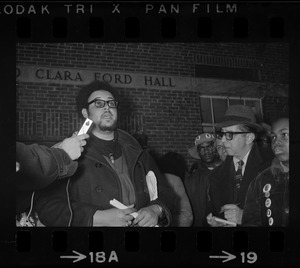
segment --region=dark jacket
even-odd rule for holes
[[[185,184],[186,190],[189,200],[191,204],[193,215],[193,222],[192,227],[199,227],[206,226],[207,207],[208,201],[209,177],[213,170],[210,170],[204,165],[199,160],[197,170],[195,172],[185,179]]]
[[[283,168],[280,164],[278,159],[274,158],[271,166],[258,175],[256,179],[252,181],[249,187],[246,198],[242,220],[242,226],[269,226],[284,227],[288,225],[289,209],[289,172],[284,172]]]
[[[234,204],[234,183],[235,169],[233,161],[233,156],[227,156],[224,162],[213,170],[210,177],[210,188],[209,193],[211,202],[210,203],[210,212],[215,216],[219,217],[223,217],[223,213],[220,213],[221,207],[226,204]],[[239,207],[243,210],[246,195],[248,187],[251,181],[262,171],[270,165],[269,161],[264,162],[262,158],[258,149],[258,146],[254,143],[250,152],[248,158],[244,173],[243,178],[240,185],[240,190],[239,195],[236,202]]]
[[[42,145],[35,144],[27,145],[16,141],[16,160],[20,165],[20,170],[15,174],[16,190],[16,212],[19,213],[24,212],[30,207],[30,199],[33,191],[46,187],[58,179],[66,178],[67,176],[71,176],[75,173],[78,163],[74,161],[72,161],[68,154],[63,150],[58,148],[52,148]]]
[[[95,141],[96,137],[91,135],[86,146],[83,154],[79,159],[79,166],[74,176],[69,181],[69,186],[67,181],[60,181],[41,191],[37,195],[35,203],[35,208],[42,223],[48,226],[92,226],[94,213],[98,210],[103,210],[112,208],[109,201],[115,198],[122,203],[122,192],[119,177],[102,155],[99,155]],[[169,225],[171,221],[172,195],[168,187],[165,179],[160,172],[154,161],[149,154],[144,151],[136,140],[130,134],[118,129],[118,141],[122,148],[122,151],[126,159],[131,180],[134,186],[136,199],[135,206],[137,210],[155,203],[161,205],[166,215],[166,221],[164,224]],[[151,169],[156,176],[158,186],[158,199],[151,202],[145,177]]]

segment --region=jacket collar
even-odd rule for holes
[[[263,162],[262,158],[259,152],[257,144],[255,142],[252,147],[248,156],[247,162],[244,173],[244,179],[248,178],[251,179],[257,175],[256,173],[260,170],[260,166]]]
[[[128,147],[136,151],[138,152],[136,153],[141,153],[143,150],[137,140],[131,135],[125,131],[120,129],[115,130],[118,132],[118,137],[119,141],[123,148],[124,147]]]
[[[132,136],[128,133],[120,129],[117,129],[118,135],[118,141],[122,148],[122,151],[126,154],[129,152],[138,157],[142,152],[143,150],[137,140]],[[94,158],[95,160],[102,161],[106,162],[105,158],[101,155],[99,155],[97,148],[97,146],[93,140],[98,138],[94,136],[90,140],[85,147],[84,154],[88,157]]]
[[[277,157],[275,157],[272,162],[271,167],[271,171],[273,175],[277,174],[278,172],[287,173],[288,173],[288,169],[287,167],[283,167],[283,165],[279,160]]]

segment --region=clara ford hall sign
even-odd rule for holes
[[[165,90],[196,91],[203,95],[235,96],[254,97],[262,97],[266,94],[276,96],[288,97],[288,89],[287,85],[278,85],[270,83],[266,86],[262,83],[258,82],[229,80],[225,80],[213,78],[178,76],[160,75],[115,71],[86,69],[82,70],[73,68],[64,68],[28,65],[17,65],[16,70],[16,78],[17,82],[43,83],[50,84],[60,84],[79,85],[77,86],[85,85],[95,80],[105,81],[117,87],[130,88],[160,89]]]
[[[106,81],[113,85],[118,87],[141,88],[165,88],[174,89],[179,87],[181,88],[190,88],[190,83],[189,79],[183,77],[179,77],[147,74],[131,73],[97,70],[81,70],[69,68],[52,68],[39,66],[23,65],[16,66],[16,76],[17,82],[28,82],[65,84],[80,85],[84,85],[94,80]]]

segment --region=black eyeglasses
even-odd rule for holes
[[[119,103],[118,101],[114,100],[107,100],[107,101],[97,98],[93,99],[92,101],[88,102],[88,106],[89,105],[93,103],[95,103],[95,105],[97,108],[101,108],[105,107],[106,103],[108,106],[108,107],[113,108],[117,108]]]
[[[227,141],[228,139],[229,141],[233,139],[233,135],[236,134],[242,134],[251,133],[249,132],[226,132],[218,131],[220,132],[216,132],[216,137],[221,140],[224,134]]]

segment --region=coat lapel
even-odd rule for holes
[[[257,175],[259,168],[259,167],[262,163],[263,162],[257,146],[255,142],[249,154],[245,170],[243,178],[244,181],[248,183],[254,179]]]

